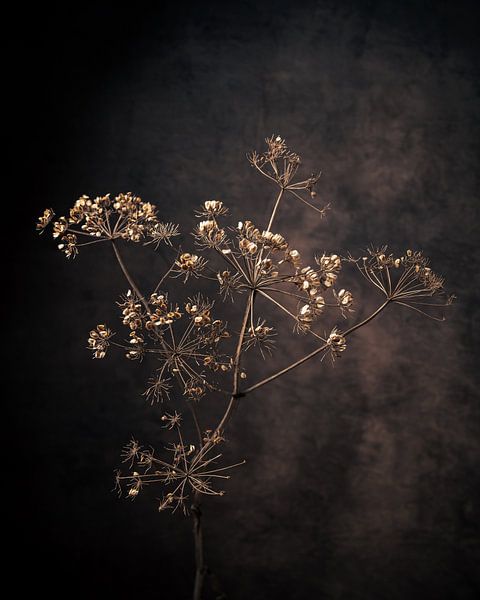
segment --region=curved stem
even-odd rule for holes
[[[141,293],[135,282],[131,276],[121,256],[116,244],[112,239],[111,243],[114,250],[115,255],[120,266],[129,284],[143,305],[148,314],[150,309],[144,297]]]
[[[243,343],[249,317],[253,308],[253,304],[255,299],[255,290],[251,290],[247,302],[238,339],[236,351],[234,359],[233,388],[229,403],[223,416],[215,429],[212,438],[215,438],[215,434],[220,435],[226,424],[231,414],[237,399],[245,394],[239,394],[239,386],[240,364]],[[284,188],[281,188],[274,205],[271,214],[267,228],[267,232],[271,229],[281,200],[284,193]],[[212,442],[207,442],[203,448],[207,448]],[[260,254],[259,265],[261,261],[261,252]]]
[[[371,315],[359,323],[353,326],[341,334],[345,337],[349,335],[358,329],[365,325],[381,313],[387,305],[391,302],[392,298],[387,298]]]
[[[297,193],[291,189],[287,187],[286,189],[291,193],[298,199],[317,212],[321,214],[322,217],[326,216],[325,215],[326,210],[325,208],[321,209],[315,206],[303,198]]]
[[[281,370],[242,391],[242,396],[243,396],[274,380],[301,365],[326,349],[330,345],[327,343],[323,344],[323,345]],[[345,337],[349,335],[361,327],[365,325],[378,315],[388,304],[392,300],[388,299],[368,317],[359,323],[353,326],[341,334]]]

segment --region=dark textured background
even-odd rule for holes
[[[264,222],[273,190],[250,169],[243,155],[273,132],[282,134],[303,157],[306,173],[321,168],[320,199],[333,205],[323,222],[294,202],[285,203],[275,227],[301,249],[344,251],[387,242],[398,252],[408,247],[423,249],[459,298],[446,323],[438,324],[401,310],[392,310],[353,337],[344,358],[334,366],[316,361],[245,400],[231,424],[226,459],[248,461],[229,482],[225,498],[210,500],[205,508],[207,557],[232,599],[468,599],[478,597],[480,415],[475,350],[478,340],[478,154],[479,149],[478,22],[474,2],[244,2],[233,4],[209,2],[158,9],[149,4],[119,8],[107,3],[52,7],[14,16],[6,26],[13,34],[8,50],[15,112],[3,115],[15,134],[9,149],[19,172],[14,198],[20,238],[7,254],[14,261],[13,311],[9,300],[3,319],[16,327],[3,344],[17,360],[11,373],[15,390],[6,397],[9,454],[4,461],[4,490],[15,516],[13,561],[26,569],[19,587],[32,583],[50,597],[189,598],[193,563],[189,520],[156,513],[155,491],[130,504],[109,493],[120,447],[132,434],[151,444],[158,440],[160,408],[147,406],[140,396],[145,369],[115,357],[93,363],[85,347],[86,333],[96,322],[114,321],[113,300],[126,288],[107,248],[87,249],[73,262],[66,262],[47,235],[35,238],[33,219],[48,205],[62,215],[79,195],[131,190],[159,206],[162,214],[191,227],[193,207],[211,197],[224,199],[236,217]],[[164,263],[136,246],[125,250],[143,285],[154,282]],[[379,301],[352,273],[344,273],[343,285],[356,291],[358,319]],[[311,347],[303,337],[287,345],[293,358]],[[202,405],[206,422],[218,413],[220,399]],[[274,367],[253,365],[251,381]],[[277,365],[289,360],[281,353]]]

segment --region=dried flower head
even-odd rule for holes
[[[316,257],[315,259],[317,263],[320,267],[322,273],[333,273],[338,274],[341,268],[341,259],[338,255],[334,254],[328,255],[323,254],[321,257]]]
[[[62,235],[67,231],[68,227],[68,222],[65,217],[60,217],[58,220],[53,223],[53,238],[55,239]]]
[[[36,226],[37,231],[39,231],[39,233],[43,233],[44,230],[49,224],[52,220],[54,218],[55,214],[53,210],[49,208],[46,208],[43,213],[38,219]]]
[[[132,330],[141,329],[144,325],[145,314],[141,303],[136,293],[129,289],[117,304],[121,309],[122,319],[122,323],[127,326]]]
[[[343,316],[346,318],[348,312],[353,312],[352,306],[353,302],[353,296],[351,292],[344,289],[341,289],[338,293],[333,289],[333,293],[337,301]]]
[[[332,359],[340,357],[341,353],[345,351],[347,346],[345,337],[340,333],[336,327],[334,327],[329,335],[327,339],[327,343],[329,347],[331,353]]]
[[[224,270],[217,273],[217,278],[219,285],[219,290],[221,295],[224,300],[227,298],[233,299],[234,292],[242,292],[242,278],[241,274],[237,272],[233,273],[228,270]]]
[[[213,218],[228,215],[228,208],[224,206],[223,201],[213,200],[208,200],[210,201],[205,201],[203,205],[200,209],[196,211],[196,215],[200,217],[204,216],[205,217]]]
[[[182,253],[175,262],[175,268],[171,270],[178,276],[184,276],[185,283],[191,275],[198,277],[205,267],[208,261],[202,257],[195,254],[187,253]]]
[[[140,452],[141,448],[138,442],[132,437],[130,441],[126,444],[122,450],[121,455],[124,463],[129,462],[131,467],[134,463],[139,457]]]
[[[204,220],[199,223],[194,233],[196,240],[196,244],[201,248],[219,248],[226,240],[225,231],[219,227],[215,220]]]
[[[245,351],[255,347],[258,348],[263,358],[265,358],[265,353],[271,354],[275,344],[274,338],[277,334],[274,328],[266,325],[266,321],[263,319],[258,319],[256,325],[251,324],[248,328],[244,343]]]
[[[67,258],[74,258],[78,253],[77,242],[77,238],[75,234],[70,233],[65,235],[61,238],[61,243],[57,245],[59,249],[64,252]]]
[[[176,427],[179,427],[182,419],[181,420],[181,415],[175,411],[171,414],[169,413],[165,413],[161,418],[161,420],[165,423],[165,427],[171,430]]]
[[[409,249],[402,255],[397,257],[390,253],[387,246],[377,248],[368,248],[367,255],[358,259],[350,258],[355,264],[365,279],[384,294],[389,301],[413,310],[432,319],[443,321],[444,317],[441,311],[452,303],[452,296],[446,293],[444,289],[444,279],[433,272],[429,265],[429,260],[419,251],[413,251]]]
[[[165,399],[168,400],[170,399],[170,393],[172,386],[170,383],[170,379],[164,379],[161,375],[157,375],[148,379],[148,386],[143,394],[146,398],[152,405]]]
[[[132,473],[123,475],[118,470],[115,477],[116,486],[120,494],[124,485],[127,489],[127,498],[136,497],[140,491],[148,485],[159,484],[169,488],[160,502],[159,511],[170,508],[175,512],[180,507],[185,514],[189,513],[187,501],[190,494],[201,494],[217,496],[225,495],[223,490],[216,490],[213,486],[213,481],[230,478],[225,473],[234,467],[242,465],[246,461],[223,467],[218,467],[216,463],[222,454],[211,455],[212,451],[223,439],[217,432],[211,433],[205,447],[197,450],[196,446],[192,444],[185,444],[179,429],[180,415],[176,413],[163,416],[168,428],[177,430],[178,436],[178,442],[173,444],[167,449],[172,454],[170,458],[163,459],[157,458],[152,450],[145,451],[134,438],[124,448],[122,452],[123,462],[128,462],[131,469],[135,464],[135,469]],[[132,488],[135,492],[131,493]]]
[[[99,324],[95,329],[90,331],[88,342],[88,347],[93,353],[93,358],[98,359],[104,358],[107,350],[110,344],[109,341],[113,335],[110,329],[104,324]]]
[[[178,225],[169,222],[165,223],[161,222],[157,222],[149,226],[147,233],[148,240],[143,244],[146,245],[153,244],[157,251],[162,242],[172,246],[172,238],[179,236],[180,234]]]

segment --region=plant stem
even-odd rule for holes
[[[358,329],[365,325],[379,315],[390,302],[392,298],[387,298],[371,315],[359,323],[353,326],[341,334],[345,337],[349,335]]]
[[[135,282],[131,276],[121,256],[117,246],[115,242],[111,239],[112,246],[114,250],[117,260],[129,284],[139,299],[142,303],[147,313],[151,312],[144,297],[141,293]]]
[[[191,509],[193,521],[193,529],[195,553],[195,561],[196,565],[194,585],[193,600],[201,600],[204,579],[207,568],[204,563],[203,532],[202,529],[202,515],[200,505],[194,502]]]
[[[196,566],[193,596],[193,600],[201,600],[202,594],[203,584],[207,568],[204,561],[202,519],[202,515],[199,500],[199,495],[197,491],[191,508],[193,521],[193,528],[195,552],[195,560]],[[254,292],[252,291],[249,296],[246,307],[238,339],[234,362],[233,385],[233,389],[228,406],[221,420],[214,431],[220,434],[230,416],[238,396],[239,382],[240,361],[243,342],[249,316],[251,304],[253,301]],[[202,452],[214,442],[206,442],[201,449]]]
[[[272,211],[271,215],[267,228],[266,232],[270,232],[274,220],[276,215],[276,213],[282,197],[284,193],[284,188],[281,188]]]
[[[261,387],[294,369],[323,351],[328,347],[328,342],[283,369],[266,378],[242,391],[242,396],[247,394]],[[369,322],[379,314],[387,306],[391,299],[389,298],[368,317],[341,334],[346,337]]]
[[[220,435],[231,415],[234,407],[239,396],[240,362],[245,334],[248,322],[255,298],[255,290],[251,290],[247,301],[238,339],[236,350],[234,357],[233,386],[232,393],[228,404],[224,414],[216,428],[212,437],[213,440],[216,434]],[[192,507],[193,526],[196,568],[194,585],[193,600],[201,600],[204,579],[207,569],[204,563],[202,519],[200,507],[198,501],[198,493],[196,493],[194,503]],[[272,211],[267,230],[269,232],[273,223],[279,204],[284,192],[283,187],[279,193]],[[203,451],[210,446],[213,442],[208,442],[200,449]]]
[[[221,434],[224,427],[229,418],[238,397],[239,387],[240,361],[243,343],[250,313],[251,305],[253,302],[255,292],[251,291],[248,298],[238,339],[234,362],[233,385],[232,394],[226,410],[221,420],[215,429],[215,433]]]

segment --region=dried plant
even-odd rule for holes
[[[92,199],[84,195],[76,201],[69,214],[56,219],[52,209],[46,209],[36,225],[41,234],[51,223],[58,248],[69,258],[75,258],[82,247],[98,243],[110,244],[127,281],[127,290],[117,303],[125,333],[115,335],[107,324],[99,324],[89,333],[88,346],[95,359],[104,359],[110,350],[120,350],[128,360],[148,360],[156,366],[143,393],[150,403],[165,402],[175,407],[161,416],[168,436],[175,435],[163,454],[132,439],[121,452],[124,467],[115,473],[116,490],[134,500],[147,485],[162,488],[157,510],[180,510],[193,516],[196,565],[193,599],[200,600],[207,571],[203,551],[201,501],[204,496],[221,496],[225,492],[217,486],[230,477],[229,470],[245,462],[222,466],[220,448],[225,441],[224,434],[234,407],[240,399],[316,357],[338,359],[346,349],[348,337],[376,317],[389,306],[398,305],[437,320],[444,320],[442,310],[454,300],[444,292],[443,279],[433,272],[421,252],[408,250],[400,256],[392,255],[386,247],[369,249],[362,257],[344,256],[334,253],[322,253],[307,262],[282,233],[274,232],[275,218],[285,196],[290,196],[324,217],[328,206],[318,206],[315,188],[320,176],[312,175],[305,180],[296,176],[302,161],[278,135],[267,139],[264,153],[253,152],[247,157],[253,168],[278,188],[269,220],[263,229],[250,220],[241,220],[235,227],[226,223],[229,212],[221,200],[206,200],[195,214],[199,221],[193,232],[194,246],[185,251],[174,243],[180,234],[178,225],[160,220],[155,206],[130,193],[120,194],[112,200],[109,194]],[[317,342],[314,350],[253,384],[242,384],[247,377],[243,360],[245,353],[258,350],[263,358],[271,360],[277,335],[276,326],[257,313],[256,301],[260,296],[289,318],[296,333],[311,335]],[[329,311],[335,311],[344,320],[351,316],[354,299],[352,293],[337,284],[343,264],[353,264],[368,283],[382,295],[382,302],[371,315],[347,328],[336,325],[324,331],[321,325]],[[121,256],[121,241],[163,248],[170,253],[170,265],[156,286],[145,295],[140,290]],[[204,430],[200,425],[199,411],[209,394],[219,394],[227,397],[226,407],[220,420]],[[217,303],[194,291],[182,302],[180,286],[206,280],[221,300]],[[242,306],[237,325],[231,327],[217,314],[222,312],[222,303],[239,297]],[[195,430],[196,439],[185,441],[182,429],[185,417],[179,412],[183,401]]]

